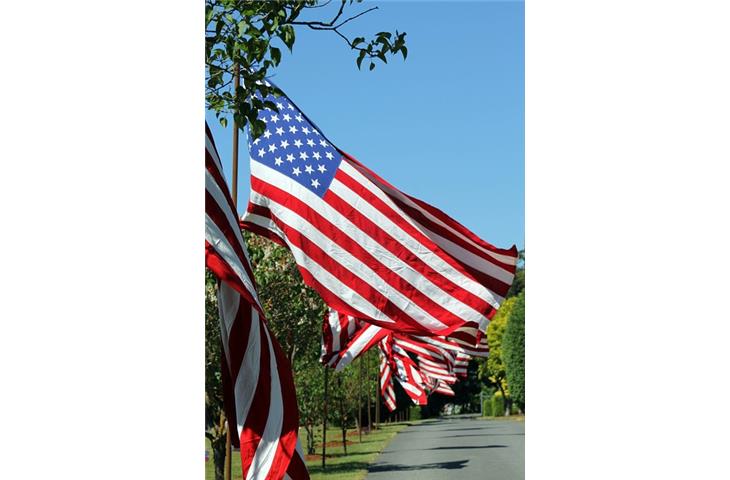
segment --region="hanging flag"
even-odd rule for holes
[[[381,358],[380,373],[380,379],[381,391],[386,405],[391,412],[396,409],[395,393],[393,383],[393,378],[397,379],[403,389],[416,405],[427,405],[426,385],[427,380],[419,371],[417,366],[404,350],[394,344],[392,334],[381,340],[378,345]]]
[[[494,247],[436,208],[403,193],[334,145],[285,95],[264,99],[276,103],[279,112],[262,110],[258,118],[267,124],[262,137],[249,142],[251,165],[251,196],[242,226],[287,246],[292,252],[306,283],[316,290],[329,305],[341,312],[398,332],[422,335],[447,335],[463,327],[464,340],[475,345],[506,294],[513,280],[517,258],[517,248],[503,249]]]
[[[223,175],[222,166],[209,129],[206,124],[206,212],[205,223],[206,265],[219,280],[218,297],[221,333],[224,355],[224,386],[228,424],[237,427],[237,432],[232,432],[232,444],[240,448],[243,477],[247,479],[275,479],[290,478],[294,480],[309,478],[297,437],[299,422],[294,384],[290,365],[274,336],[269,331],[258,297],[246,249],[237,220],[236,211]]]
[[[330,308],[326,314],[323,324],[322,347],[321,362],[327,366],[340,371],[350,364],[354,359],[374,346],[390,332],[377,326],[338,312]]]

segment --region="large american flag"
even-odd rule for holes
[[[313,287],[331,307],[345,314],[371,322],[397,332],[424,335],[455,335],[467,343],[476,344],[507,292],[513,280],[517,258],[517,248],[505,249],[494,247],[436,208],[403,193],[334,145],[285,95],[264,99],[276,103],[279,112],[262,110],[258,117],[267,124],[264,135],[248,143],[251,161],[251,193],[249,205],[242,221],[243,226],[288,247],[292,252],[306,283]]]
[[[224,353],[224,386],[228,424],[237,427],[237,434],[232,436],[232,444],[240,448],[243,479],[309,479],[303,459],[302,450],[297,438],[299,420],[293,379],[290,365],[274,336],[269,331],[258,297],[246,249],[237,220],[236,210],[223,175],[222,166],[209,129],[206,124],[206,211],[205,224],[206,266],[219,278],[218,295],[221,335]]]

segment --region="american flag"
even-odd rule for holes
[[[263,135],[249,142],[251,165],[251,197],[242,225],[291,249],[306,283],[313,287],[331,307],[345,314],[371,322],[397,332],[424,335],[446,335],[459,330],[459,338],[474,345],[503,300],[513,280],[517,258],[517,248],[505,249],[494,247],[436,208],[403,193],[337,147],[285,95],[265,98],[275,103],[279,112],[262,110],[258,117],[267,124]]]
[[[386,405],[391,412],[396,409],[395,393],[393,382],[393,378],[397,379],[399,383],[406,393],[416,405],[427,405],[426,387],[427,381],[414,362],[403,349],[394,343],[392,333],[381,340],[378,345],[381,358],[380,377],[381,391]]]
[[[387,335],[389,331],[342,313],[329,309],[325,316],[323,326],[321,362],[327,366],[340,371],[350,364],[354,359],[374,346]]]
[[[206,211],[205,224],[206,266],[219,278],[218,293],[221,335],[224,353],[224,385],[228,424],[237,426],[237,435],[232,435],[232,444],[240,448],[243,477],[247,479],[309,479],[297,437],[299,420],[294,385],[290,365],[274,336],[269,331],[258,297],[246,249],[237,220],[236,210],[223,175],[222,166],[209,129],[206,124]]]

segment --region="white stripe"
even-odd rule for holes
[[[296,212],[270,199],[264,200],[264,196],[252,191],[251,196],[251,203],[258,204],[268,201],[270,209],[282,223],[297,231],[329,255],[331,259],[347,270],[356,278],[366,283],[386,297],[408,315],[430,331],[441,331],[449,327],[421,308],[404,294],[389,284],[367,265],[346,250],[335,245],[332,240]],[[292,247],[291,242],[286,242]],[[336,247],[336,253],[332,255]]]
[[[205,238],[209,243],[238,276],[249,293],[257,304],[260,305],[256,290],[248,276],[239,257],[233,249],[225,236],[212,219],[206,213],[205,221],[206,225]]]
[[[277,449],[281,434],[281,429],[283,422],[283,404],[281,386],[277,366],[276,355],[274,350],[269,332],[265,325],[261,325],[266,336],[270,355],[271,384],[271,395],[266,425],[254,456],[246,478],[250,480],[266,477],[270,471]]]
[[[374,183],[378,187],[391,195],[396,197],[404,203],[423,213],[430,221],[446,229],[464,241],[472,245],[491,257],[500,262],[513,265],[517,264],[517,258],[508,255],[496,253],[485,248],[462,234],[414,202],[403,193],[388,186],[379,181],[368,173],[357,170],[357,171]],[[358,168],[353,165],[350,167],[354,169]],[[416,222],[415,218],[413,221]]]
[[[422,293],[441,305],[446,309],[467,322],[483,323],[487,317],[469,305],[454,297],[421,273],[389,251],[348,219],[309,190],[282,174],[256,161],[251,161],[251,174],[268,183],[299,198],[311,208],[342,231],[345,235],[371,253],[384,265]],[[473,284],[472,293],[479,295],[479,291],[488,292],[484,287],[459,272],[432,253],[424,254],[425,247],[413,239],[368,203],[363,201],[345,186],[335,179],[330,188],[340,186],[350,193],[342,192],[338,193],[348,203],[365,214],[361,207],[367,206],[371,212],[368,216],[377,224],[390,223],[406,240],[400,239],[389,230],[388,233],[406,246],[409,251],[423,260],[431,269],[449,278],[444,272],[449,271],[452,277],[457,274],[461,280]],[[270,199],[252,191],[251,196],[251,203],[268,207],[271,211]],[[330,248],[341,248],[330,241]],[[425,257],[434,257],[432,262],[426,261]],[[244,221],[248,221],[249,213],[244,215]],[[458,281],[451,279],[455,284],[460,285]],[[479,297],[488,301],[484,296]]]
[[[387,231],[392,235],[392,231],[397,232],[404,237],[398,239],[408,244],[411,251],[436,271],[471,293],[478,296],[494,306],[496,302],[491,291],[474,279],[457,270],[427,248],[374,207],[369,202],[365,201],[371,216],[375,214],[378,220],[382,219],[389,227]],[[387,195],[347,162],[343,161],[340,165],[340,169],[393,209],[405,221],[410,224],[417,230],[421,231],[418,225],[396,205]],[[336,179],[331,184],[330,189],[345,199],[344,195],[359,199],[365,200]],[[357,209],[364,212],[366,208],[357,201]]]

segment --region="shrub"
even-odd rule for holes
[[[504,403],[501,393],[497,392],[492,398],[492,415],[496,417],[500,416],[504,416],[505,412]]]
[[[411,406],[410,409],[410,414],[409,416],[410,420],[419,420],[422,418],[421,415],[421,408],[418,406]]]
[[[486,416],[492,416],[492,402],[491,398],[490,398],[483,400],[483,415]]]
[[[509,395],[515,405],[524,411],[525,407],[525,365],[524,361],[525,353],[525,297],[523,292],[518,296],[509,316],[502,340],[502,359],[504,363],[510,391]]]

